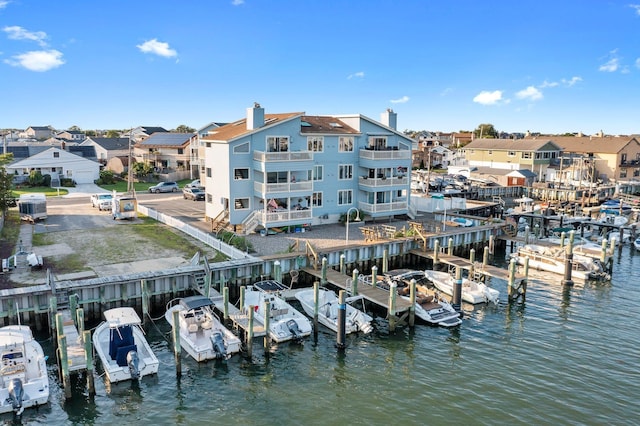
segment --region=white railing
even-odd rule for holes
[[[407,159],[411,159],[411,150],[376,150],[360,149],[359,153],[359,157],[363,159],[380,160]]]
[[[254,231],[259,224],[259,217],[261,212],[257,210],[253,210],[242,222],[242,226],[243,234],[246,235]]]
[[[295,161],[309,161],[313,160],[313,152],[308,151],[284,152],[267,152],[255,151],[253,156],[254,160],[262,162],[272,162]]]
[[[312,209],[307,209],[305,210],[286,210],[271,212],[266,212],[262,211],[259,219],[261,224],[266,227],[277,224],[277,223],[293,221],[308,220],[312,218]]]
[[[142,205],[138,204],[138,212],[153,219],[168,225],[198,240],[233,259],[250,259],[258,261],[260,260],[242,251],[219,240],[212,235],[183,222],[171,216],[159,212],[153,209],[148,208]]]
[[[297,191],[309,192],[313,190],[313,181],[303,181],[305,182],[285,183],[270,183],[254,182],[254,191],[255,191],[261,194],[278,193],[299,192]]]
[[[383,187],[403,185],[407,185],[409,182],[407,177],[401,177],[379,178],[370,178],[362,175],[359,179],[359,184],[363,186],[374,187]]]
[[[359,209],[366,213],[380,213],[404,211],[408,210],[408,203],[405,201],[396,201],[398,202],[384,203],[371,204],[369,203],[359,202]]]

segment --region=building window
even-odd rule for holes
[[[339,152],[353,152],[354,148],[354,138],[352,137],[340,137],[339,140]]]
[[[249,142],[246,142],[234,147],[233,150],[234,154],[245,154],[249,152]]]
[[[206,168],[206,177],[211,178],[212,176],[212,169],[210,168]]]
[[[636,169],[638,168],[634,169],[634,171],[633,176],[636,177],[640,176],[640,169]]]
[[[317,165],[313,167],[313,169],[308,172],[308,180],[319,181],[323,180],[323,166],[321,165]]]
[[[545,159],[549,159],[550,157],[550,153],[548,152],[544,152],[543,154],[543,158]]]
[[[338,205],[348,205],[352,204],[352,190],[342,190],[338,191]]]
[[[374,137],[369,137],[369,149],[378,150],[385,150],[387,145],[387,138],[385,137],[376,136]]]
[[[509,157],[514,157],[516,156],[516,152],[514,151],[509,151],[508,154]]]
[[[628,169],[625,168],[621,169],[620,174],[620,178],[626,178],[627,176],[627,170]]]
[[[249,169],[247,168],[236,168],[238,169],[234,169],[234,179],[237,180],[245,180],[249,179]]]
[[[211,148],[211,144],[210,142],[206,142],[205,145],[206,148]],[[235,150],[234,151],[235,153]]]
[[[524,159],[530,159],[532,158],[531,155],[533,153],[529,152],[522,152],[521,154],[521,158]]]
[[[323,137],[313,136],[307,138],[308,147],[308,151],[319,152],[323,152]]]
[[[352,179],[353,175],[353,165],[349,164],[345,165],[339,165],[339,179],[342,180]]]
[[[206,195],[207,201],[207,203],[212,203],[212,194],[207,193]]]
[[[267,172],[267,183],[270,184],[280,183],[284,183],[288,182],[288,172],[286,171],[281,171],[279,172]]]
[[[489,150],[488,153],[488,155],[492,155],[492,150]]]
[[[315,207],[322,207],[322,192],[314,192],[312,195],[312,206]]]
[[[53,157],[55,158],[59,158],[59,152],[53,152]]]
[[[178,148],[177,150],[177,154],[180,155],[184,154],[184,149],[182,148]]]
[[[247,198],[236,198],[234,201],[234,206],[235,210],[245,210],[249,208],[249,199]]]
[[[627,155],[628,154],[624,153],[622,154],[621,155],[621,164],[625,164],[627,161]]]
[[[282,136],[278,137],[274,136],[269,136],[271,137],[267,137],[267,152],[287,152],[289,145],[289,136]]]
[[[52,167],[51,171],[54,172],[56,172],[57,168],[56,170],[56,167]]]

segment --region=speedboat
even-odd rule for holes
[[[470,304],[491,303],[497,304],[499,300],[499,291],[488,286],[484,283],[463,278],[461,288],[461,296],[462,300]],[[446,294],[453,296],[455,281],[454,277],[450,273],[428,270],[424,272],[427,279],[430,280],[437,289]]]
[[[454,327],[462,323],[459,313],[443,298],[437,292],[432,295],[429,295],[422,291],[416,291],[415,300],[415,316],[429,324],[447,327]],[[403,274],[397,273],[393,279],[389,274],[376,282],[376,287],[388,290],[393,282],[398,285],[402,280],[397,278]],[[410,288],[406,283],[406,278],[404,284],[397,289],[399,296],[406,300],[410,300]],[[371,276],[360,274],[358,278],[359,283],[371,285]],[[411,276],[413,274],[407,271],[405,277]],[[423,277],[424,273],[421,272]]]
[[[0,413],[12,412],[19,417],[26,408],[47,404],[50,391],[46,363],[46,357],[40,344],[35,340],[29,327],[24,325],[12,325],[0,328],[0,354],[1,358],[0,377]]]
[[[320,287],[318,295],[318,322],[324,325],[335,332],[338,332],[339,299],[335,292]],[[373,318],[361,310],[350,304],[358,300],[363,300],[362,296],[359,295],[346,298],[345,329],[345,333],[348,334],[361,331],[366,334],[373,330],[372,322]],[[314,293],[314,288],[297,291],[295,295],[296,299],[300,302],[304,310],[307,315],[313,317],[315,312]]]
[[[198,362],[214,359],[228,359],[232,354],[241,351],[241,340],[224,326],[212,308],[212,300],[203,296],[191,296],[186,298],[176,299],[169,302],[165,314],[165,318],[170,325],[174,327],[174,312],[179,312],[178,317],[181,347]]]
[[[101,361],[106,377],[110,383],[114,383],[129,380],[138,380],[144,376],[158,373],[159,362],[146,339],[141,324],[141,320],[134,309],[130,307],[121,307],[104,311],[105,320],[97,326],[92,337],[95,350]]]
[[[565,271],[566,252],[565,248],[544,247],[544,246],[532,244],[528,244],[518,248],[517,252],[510,255],[520,265],[525,265],[525,258],[529,258],[529,266],[536,269],[563,275]],[[602,264],[599,259],[588,256],[573,253],[572,263],[572,278],[583,280],[598,279],[607,279],[610,277],[605,272]]]
[[[277,281],[273,280],[264,280],[253,284],[245,289],[244,305],[241,310],[246,313],[253,306],[254,314],[254,320],[264,326],[267,315],[269,319],[269,325],[268,334],[271,339],[278,343],[292,340],[296,341],[300,341],[311,334],[312,330],[312,326],[310,320],[287,302],[280,295],[289,288]],[[269,312],[265,312],[265,302],[270,302]]]

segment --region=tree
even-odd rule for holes
[[[80,127],[76,125],[71,126],[68,130],[71,131],[82,131]]]
[[[179,125],[175,130],[176,132],[181,133],[194,133],[195,131],[196,130],[192,128],[185,125]]]
[[[135,162],[132,166],[132,170],[135,176],[139,178],[143,178],[147,176],[153,172],[153,165],[152,167],[149,163],[139,162]]]
[[[488,123],[486,124],[481,124],[475,129],[473,133],[475,138],[497,138],[498,134],[493,125]]]
[[[117,130],[108,130],[106,133],[106,137],[109,138],[119,138],[120,136],[120,132]]]
[[[13,160],[13,153],[7,154],[0,154],[0,214],[5,215],[8,208],[14,206],[15,206],[15,200],[12,194],[13,175],[6,170],[5,165],[11,163]]]

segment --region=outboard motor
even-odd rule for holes
[[[294,319],[289,319],[286,323],[286,325],[290,332],[292,333],[294,340],[298,341],[301,340],[302,336],[297,323]]]
[[[227,355],[222,333],[218,331],[211,335],[211,339],[214,351],[217,359],[226,359]]]
[[[127,353],[127,364],[129,368],[130,374],[132,379],[136,380],[140,378],[139,363],[139,358],[137,352],[132,350]]]
[[[10,379],[8,386],[8,390],[10,399],[14,413],[18,416],[20,416],[24,410],[23,403],[24,392],[23,385],[21,380],[17,378]]]

